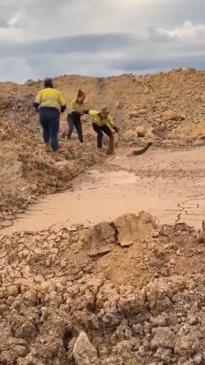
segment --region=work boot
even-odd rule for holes
[[[50,151],[51,153],[51,148],[49,144],[45,144],[45,151],[49,153]]]
[[[57,162],[61,161],[61,158],[58,151],[52,151],[51,154],[52,157],[55,162]]]
[[[110,155],[114,154],[114,137],[112,138],[110,138],[109,142],[109,146],[107,152],[108,155]]]

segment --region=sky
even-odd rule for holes
[[[178,67],[194,67],[198,69],[205,69],[205,0],[50,0],[0,0],[0,81],[12,81],[23,82],[29,79],[39,79],[67,74],[75,74],[95,76],[117,75],[124,73],[146,73],[164,71]]]

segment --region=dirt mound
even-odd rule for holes
[[[80,365],[93,364],[131,364],[203,364],[205,360],[204,311],[205,292],[204,287],[204,270],[205,238],[203,232],[197,232],[183,224],[159,227],[151,216],[142,212],[139,216],[131,215],[124,216],[111,223],[103,223],[88,229],[81,227],[69,231],[65,228],[40,232],[36,234],[29,232],[1,237],[0,260],[0,314],[1,320],[0,363],[5,365],[52,364],[66,365],[75,363]]]

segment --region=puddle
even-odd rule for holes
[[[110,158],[102,165],[94,168],[74,180],[74,191],[69,191],[47,197],[33,207],[21,218],[15,221],[14,225],[1,231],[1,233],[10,233],[14,231],[30,230],[35,231],[46,229],[51,226],[65,224],[69,227],[78,224],[88,225],[114,219],[123,214],[130,213],[138,213],[143,210],[149,212],[158,219],[161,224],[166,223],[185,222],[200,229],[202,221],[205,217],[205,148],[201,147],[187,151],[180,151],[150,150],[144,155],[136,157],[128,157],[128,150],[117,151],[118,155]]]

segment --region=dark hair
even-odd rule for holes
[[[50,78],[46,78],[44,82],[44,87],[47,88],[53,88],[53,80]]]
[[[77,98],[83,96],[85,96],[85,93],[80,89],[79,89],[77,94]]]
[[[108,107],[104,106],[103,108],[102,106],[101,112],[105,112],[109,114],[109,112]]]

